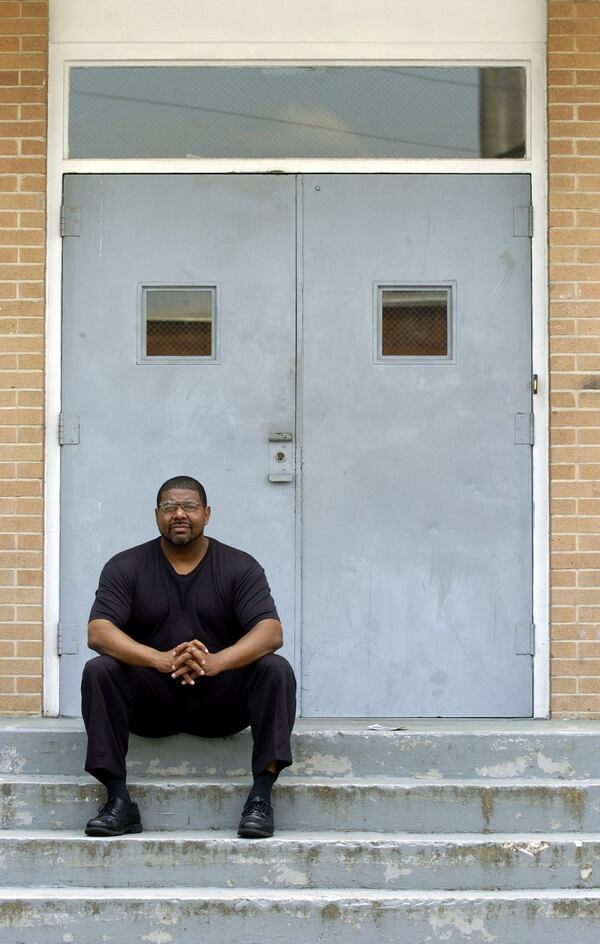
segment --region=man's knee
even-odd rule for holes
[[[107,655],[100,655],[87,662],[84,668],[82,678],[82,691],[97,685],[101,686],[106,682],[113,682],[123,675],[126,671],[127,667],[123,663],[111,656]]]
[[[258,677],[271,680],[276,684],[286,687],[296,688],[296,679],[292,667],[285,658],[274,653],[272,653],[260,658],[255,664],[255,670]]]

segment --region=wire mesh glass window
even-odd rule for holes
[[[376,361],[403,360],[453,360],[454,348],[452,325],[452,292],[450,286],[378,286],[377,297],[377,334]]]
[[[476,159],[523,158],[526,154],[526,69],[521,66],[313,66],[309,67],[203,66],[72,66],[69,72],[69,158],[321,158],[325,159],[438,158]]]
[[[216,319],[217,305],[216,286],[157,286],[141,285],[140,290],[140,308],[141,322],[139,359],[143,361],[172,360],[205,360],[214,361],[216,357]]]

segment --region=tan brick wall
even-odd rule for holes
[[[43,496],[43,411],[45,200],[48,3],[29,0],[0,0],[0,559],[0,714],[37,713],[41,710]]]
[[[600,1],[550,2],[548,19],[550,208],[549,250],[550,258],[551,410],[552,654],[551,702],[553,717],[600,717]]]

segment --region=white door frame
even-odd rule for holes
[[[536,431],[533,454],[533,616],[536,628],[536,650],[534,658],[534,718],[549,717],[549,552],[547,263],[546,129],[545,125],[546,43],[354,43],[341,45],[304,42],[300,51],[294,43],[177,44],[169,43],[79,43],[51,42],[49,81],[47,290],[46,309],[46,394],[44,624],[44,715],[57,716],[59,708],[59,658],[57,652],[59,601],[60,448],[58,444],[58,418],[61,402],[61,306],[62,244],[59,227],[63,175],[69,173],[198,173],[263,173],[275,170],[292,173],[495,174],[530,174],[535,223],[532,248],[533,369],[539,380],[538,395],[533,398]],[[66,152],[68,70],[71,65],[344,65],[353,66],[376,65],[523,65],[528,71],[528,157],[520,160],[348,160],[286,159],[204,160],[200,159],[70,160]]]

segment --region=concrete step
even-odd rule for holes
[[[511,721],[383,720],[381,724],[402,730],[369,730],[369,721],[300,719],[293,737],[294,775],[347,779],[375,775],[400,777],[467,779],[573,779],[600,778],[600,723],[581,722]],[[145,739],[132,737],[129,762],[131,774],[138,777],[164,776],[236,778],[248,776],[252,742],[248,731],[224,740],[206,740],[183,735],[171,738]],[[85,751],[85,733],[79,719],[0,719],[0,773],[62,774],[75,775],[81,773]]]
[[[227,833],[185,831],[177,834],[155,832],[110,839],[93,839],[73,831],[8,831],[0,834],[0,884],[7,886],[41,885],[51,877],[59,877],[61,887],[72,888],[81,885],[95,887],[161,888],[176,879],[178,886],[240,888],[251,880],[257,889],[315,888],[481,890],[600,888],[600,838],[599,834],[513,835],[452,834],[442,837],[381,833],[306,833],[280,832],[270,841],[247,842]]]
[[[92,889],[34,888],[0,888],[0,930],[3,944],[59,944],[139,944],[195,944],[203,940],[229,944],[295,944],[299,941],[338,944],[426,944],[442,941],[446,944],[585,944],[597,944],[600,913],[600,890],[540,890],[489,892],[404,891],[258,889],[250,887],[227,890],[222,888]]]
[[[375,778],[320,780],[287,777],[277,784],[274,796],[277,828],[288,830],[338,830],[398,831],[414,833],[490,832],[532,833],[596,831],[600,822],[600,781],[520,780],[485,781],[477,780],[398,780]],[[131,795],[139,801],[146,830],[216,829],[235,829],[249,784],[230,781],[182,779],[131,780]],[[99,784],[79,778],[21,775],[0,776],[0,828],[77,829],[93,814],[105,795]]]

